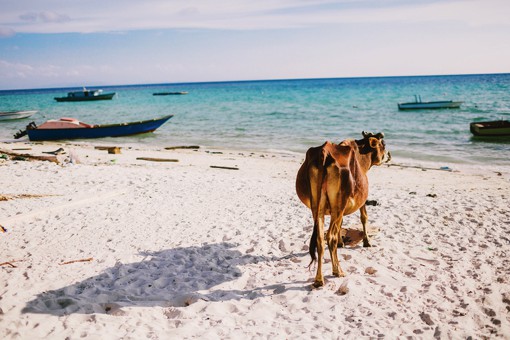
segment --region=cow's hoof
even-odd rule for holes
[[[333,275],[337,277],[345,277],[345,273],[342,271],[338,271],[340,272],[333,272]]]
[[[363,243],[363,247],[372,247],[372,246],[368,240],[365,241],[364,239]]]
[[[324,282],[322,281],[315,281],[312,286],[314,288],[319,288],[323,286],[324,284]]]

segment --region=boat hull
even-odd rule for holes
[[[463,102],[445,101],[435,101],[433,102],[421,102],[403,103],[399,103],[398,106],[399,110],[409,110],[430,109],[448,109],[459,108],[462,103]]]
[[[38,112],[36,111],[9,111],[5,112],[0,112],[0,121],[22,119],[30,117],[36,113]]]
[[[58,102],[68,102],[87,101],[108,100],[112,99],[116,93],[115,92],[113,93],[109,93],[96,95],[88,96],[79,96],[71,97],[73,96],[61,97],[55,97],[54,99]]]
[[[43,141],[58,140],[81,139],[85,139],[126,136],[152,132],[158,128],[171,118],[174,115],[169,115],[164,117],[160,118],[136,122],[102,125],[98,125],[88,128],[75,128],[53,129],[32,129],[26,130],[30,141]]]
[[[184,95],[189,93],[185,91],[181,91],[179,92],[163,92],[153,93],[154,96],[159,96],[176,95]]]
[[[510,136],[510,121],[502,120],[498,121],[476,122],[470,123],[470,129],[471,133],[475,136],[482,137],[503,137]]]

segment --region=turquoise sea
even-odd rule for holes
[[[159,146],[185,145],[256,150],[305,152],[308,147],[322,144],[325,140],[338,141],[348,138],[359,138],[362,130],[385,133],[388,147],[395,158],[420,163],[431,162],[448,166],[458,164],[510,166],[510,140],[485,141],[474,139],[468,129],[471,121],[510,119],[510,74],[351,78],[252,81],[108,86],[86,86],[91,89],[101,88],[105,92],[117,92],[112,101],[58,103],[53,98],[81,88],[14,90],[0,91],[0,111],[17,110],[39,110],[38,114],[30,118],[16,121],[0,122],[0,140],[12,139],[12,135],[31,121],[38,123],[61,117],[74,117],[91,124],[137,121],[172,114],[176,115],[153,134],[112,139],[92,142],[116,144],[135,143]],[[414,95],[421,95],[423,101],[452,100],[464,102],[460,109],[416,111],[399,111],[396,103],[414,101]],[[153,92],[165,92],[188,91],[188,95],[153,96]]]

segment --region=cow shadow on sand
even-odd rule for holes
[[[140,262],[125,264],[118,263],[100,274],[69,286],[39,294],[25,306],[22,313],[39,313],[57,315],[101,313],[111,314],[122,313],[121,308],[134,306],[145,307],[159,306],[164,307],[182,307],[187,306],[199,300],[214,301],[237,300],[242,298],[253,299],[266,295],[267,288],[278,294],[288,289],[282,284],[248,290],[209,290],[212,288],[226,282],[239,279],[242,275],[240,266],[267,261],[278,260],[270,257],[247,255],[235,250],[233,244],[227,243],[218,244],[209,244],[198,247],[177,248],[155,252],[145,252],[140,254],[146,257]]]

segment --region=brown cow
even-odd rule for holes
[[[310,242],[309,252],[312,259],[310,265],[317,260],[316,251],[318,255],[318,266],[314,286],[319,287],[325,283],[322,274],[322,260],[324,253],[324,215],[331,215],[330,227],[326,235],[326,239],[331,256],[334,276],[345,276],[340,266],[337,253],[338,244],[343,245],[341,230],[343,216],[351,214],[359,209],[363,228],[363,247],[371,247],[366,230],[367,214],[365,205],[368,195],[368,179],[366,174],[372,165],[380,165],[386,157],[388,162],[391,156],[386,151],[382,133],[375,134],[362,132],[363,139],[357,140],[346,140],[338,144],[327,142],[318,147],[312,147],[307,151],[305,160],[298,172],[296,182],[296,188],[297,194],[302,202],[311,209],[314,222],[313,233]]]

